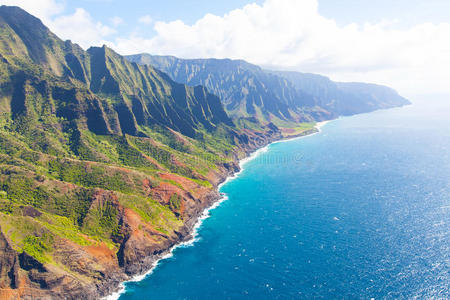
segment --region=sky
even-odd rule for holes
[[[163,55],[173,55],[183,58],[194,58],[207,57],[243,59],[266,68],[316,73],[326,75],[337,81],[359,81],[383,84],[393,87],[406,96],[429,94],[450,94],[450,0],[286,0],[230,0],[226,1],[196,0],[126,0],[0,0],[0,4],[19,6],[38,17],[54,32],[63,39],[70,39],[85,48],[106,44],[121,54],[149,53]]]

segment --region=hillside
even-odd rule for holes
[[[176,81],[191,85],[201,84],[207,87],[210,92],[219,95],[231,116],[237,118],[251,116],[256,117],[262,121],[271,121],[280,126],[290,126],[281,121],[293,122],[330,119],[343,115],[351,115],[381,109],[405,105],[410,102],[400,96],[393,90],[387,87],[361,83],[336,83],[324,76],[294,72],[287,72],[267,71],[241,60],[217,59],[181,59],[170,56],[157,56],[145,54],[127,56],[128,60],[144,65],[151,65],[167,73]]]
[[[167,73],[173,80],[190,85],[204,85],[211,92],[219,96],[227,111],[234,118],[256,117],[262,122],[273,122],[279,125],[286,121],[290,122],[311,121],[329,118],[329,113],[315,106],[315,98],[296,89],[293,84],[284,78],[266,72],[259,67],[240,60],[197,59],[185,60],[169,56],[154,56],[147,54],[126,56],[130,61],[145,65],[151,65]]]
[[[402,97],[394,90],[388,87],[374,84],[352,82],[354,83],[333,82],[327,77],[320,75],[296,72],[276,71],[267,71],[289,80],[294,85],[297,90],[301,90],[315,97],[318,105],[338,115],[350,115],[382,109],[390,108],[410,104],[408,100]]]
[[[150,66],[142,66],[129,62],[107,47],[83,49],[69,41],[62,41],[37,19],[19,8],[2,6],[0,10],[0,271],[0,299],[12,298],[95,299],[116,290],[119,283],[133,275],[147,270],[156,256],[187,236],[200,213],[218,199],[217,184],[238,168],[237,160],[258,147],[282,136],[274,125],[258,126],[257,130],[238,129],[227,115],[218,97],[210,93],[202,86],[188,86],[174,82],[166,75]]]
[[[0,6],[0,299],[97,299],[117,289],[120,282],[148,270],[158,256],[175,244],[187,238],[199,215],[220,197],[216,187],[227,177],[238,170],[238,161],[261,146],[284,137],[314,132],[314,121],[328,119],[347,112],[354,113],[403,104],[397,100],[385,101],[392,91],[370,85],[336,84],[337,88],[355,96],[337,110],[330,98],[308,93],[294,80],[270,73],[243,61],[217,60],[182,61],[174,58],[157,58],[161,65],[131,62],[108,47],[92,47],[86,51],[70,41],[62,41],[39,20],[18,7]],[[362,107],[358,101],[367,101],[369,95],[371,100]]]

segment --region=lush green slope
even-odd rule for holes
[[[197,216],[218,197],[214,187],[228,174],[237,168],[237,159],[256,147],[281,136],[274,125],[265,127],[255,123],[255,128],[237,129],[226,113],[219,98],[200,86],[191,87],[174,82],[166,75],[150,66],[141,66],[128,61],[107,47],[83,49],[69,41],[64,42],[48,30],[40,21],[19,8],[2,6],[0,12],[0,297],[5,299],[23,296],[82,299],[99,297],[117,287],[118,282],[149,267],[152,257],[169,247],[187,235]]]
[[[349,115],[408,104],[409,102],[394,91],[386,87],[360,83],[336,83],[323,76],[293,72],[283,72],[267,71],[241,60],[193,59],[181,59],[170,56],[155,56],[147,54],[126,56],[131,61],[146,65],[152,65],[168,74],[176,81],[192,85],[199,84],[205,85],[210,91],[220,96],[226,107],[233,117],[255,116],[261,120],[270,120],[283,128],[288,120],[287,126],[292,126],[288,121],[311,120],[320,120],[334,118],[340,115]]]
[[[110,292],[131,275],[147,270],[156,256],[187,236],[199,214],[219,197],[215,186],[238,168],[237,161],[252,150],[282,136],[282,132],[270,121],[289,128],[289,135],[314,131],[313,123],[301,124],[296,122],[332,117],[331,113],[317,105],[315,98],[308,96],[287,79],[274,75],[241,61],[200,61],[192,64],[193,73],[187,69],[183,74],[184,64],[175,67],[183,80],[194,86],[177,83],[164,73],[148,65],[133,63],[106,47],[93,47],[86,51],[69,41],[62,41],[36,18],[17,7],[0,6],[0,299],[41,298],[95,299]],[[211,93],[208,89],[223,97],[228,110],[236,117],[233,122],[228,116],[219,97]],[[360,86],[345,86],[349,93],[360,94]],[[203,82],[208,88],[198,85]]]
[[[45,68],[49,76],[57,76],[72,83],[71,87],[54,92],[53,96],[66,98],[78,88],[76,92],[96,93],[96,99],[90,112],[93,116],[102,114],[108,117],[94,129],[99,133],[118,133],[139,134],[139,125],[164,125],[193,137],[197,129],[203,128],[209,130],[216,128],[218,124],[233,125],[224,112],[219,99],[201,87],[192,88],[173,82],[164,74],[148,66],[143,67],[130,63],[106,47],[92,48],[85,52],[76,45],[61,41],[36,19],[27,18],[26,12],[4,7],[2,11],[2,31],[0,52],[5,65],[18,69],[31,68],[26,64],[33,63]],[[31,73],[27,72],[24,77],[17,76],[15,83],[20,84],[26,81]],[[34,75],[38,78],[40,70],[36,69]],[[48,77],[46,82],[35,83],[46,85],[50,81]],[[66,116],[74,111],[65,111]]]
[[[297,122],[325,118],[329,114],[315,106],[314,98],[298,90],[287,80],[281,77],[265,72],[259,67],[240,60],[195,59],[191,60],[184,60],[169,56],[154,56],[147,54],[136,55],[127,56],[128,60],[144,65],[152,65],[168,74],[176,81],[191,85],[201,84],[207,87],[209,91],[219,96],[222,100],[227,111],[235,118],[250,117],[256,117],[263,122],[271,121],[275,123],[279,121]]]

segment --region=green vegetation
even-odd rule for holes
[[[52,250],[52,245],[53,241],[51,235],[44,235],[40,237],[34,236],[27,236],[23,242],[23,246],[22,250],[26,252],[29,255],[33,257],[37,260],[44,263],[51,261],[46,254]]]
[[[308,123],[290,124],[285,124],[289,126],[284,127],[280,127],[283,135],[286,138],[293,136],[298,136],[302,135],[316,131],[315,127],[316,123],[312,122]]]
[[[173,194],[170,198],[170,208],[175,211],[179,211],[181,207],[181,199],[179,195],[175,194]]]
[[[65,272],[74,273],[56,253],[67,243],[84,251],[91,246],[107,246],[115,254],[135,231],[139,231],[155,243],[177,238],[186,217],[182,201],[188,201],[178,194],[170,192],[171,188],[195,194],[195,189],[212,186],[208,179],[211,171],[218,171],[224,163],[232,161],[234,153],[239,146],[238,130],[226,113],[218,98],[201,87],[188,87],[174,82],[156,69],[131,63],[107,47],[84,50],[69,42],[63,42],[39,22],[18,8],[2,7],[0,11],[0,228],[14,249],[20,253],[24,251],[43,264],[51,264]],[[162,182],[167,190],[155,191]],[[161,174],[176,174],[164,178]]]
[[[172,231],[182,225],[182,221],[177,218],[170,209],[170,207],[161,205],[156,201],[150,198],[138,197],[130,195],[119,195],[119,203],[125,207],[131,209],[137,213],[143,220],[159,230],[165,233]]]
[[[297,135],[313,130],[313,119],[333,116],[329,112],[311,102],[311,98],[297,90],[285,79],[271,75],[257,67],[241,61],[228,61],[230,73],[207,71],[210,61],[193,62],[197,67],[188,67],[177,73],[194,72],[185,76],[199,81],[191,86],[176,83],[165,74],[150,66],[133,64],[107,47],[93,47],[86,51],[69,41],[62,41],[38,20],[19,8],[0,6],[0,228],[8,243],[19,253],[25,252],[43,264],[52,266],[45,273],[70,274],[69,284],[77,288],[89,284],[95,289],[113,265],[126,268],[128,264],[139,263],[140,257],[160,251],[177,240],[186,229],[185,222],[197,214],[200,205],[206,205],[204,201],[191,200],[195,196],[209,197],[207,188],[212,188],[221,173],[233,166],[237,158],[274,137]],[[209,85],[208,89],[223,97],[229,112],[236,117],[232,122],[218,97],[208,92],[202,83]],[[75,267],[67,257],[68,253],[82,258]],[[359,87],[351,85],[346,87],[357,95]],[[33,275],[22,268],[19,273],[24,276]],[[165,58],[168,67],[176,58]],[[35,284],[49,284],[39,277]],[[33,276],[22,282],[27,285]]]
[[[83,224],[82,230],[89,235],[96,239],[100,240],[109,238],[120,234],[120,227],[118,223],[118,209],[114,204],[110,202],[106,202],[98,205],[94,208],[89,210],[89,212],[85,218]]]

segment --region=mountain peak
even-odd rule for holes
[[[49,33],[49,29],[43,24],[41,20],[30,14],[26,11],[18,6],[10,6],[2,5],[0,8],[0,15],[7,24],[11,26],[22,26],[34,32],[37,30],[45,30]]]
[[[13,61],[23,60],[28,61],[42,65],[49,69],[54,73],[60,76],[64,74],[64,69],[63,65],[64,57],[61,56],[65,45],[64,42],[55,35],[38,19],[19,7],[11,6],[0,6],[0,24],[2,24],[4,33],[0,37],[0,54],[11,57]]]

